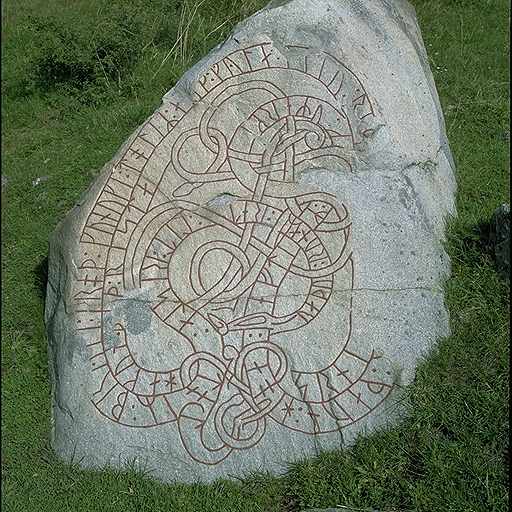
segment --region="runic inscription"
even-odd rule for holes
[[[374,110],[365,89],[354,73],[329,54],[304,47],[288,46],[286,56],[267,42],[233,52],[214,64],[194,86],[190,101],[168,102],[148,120],[112,169],[81,231],[81,255],[73,297],[78,330],[91,348],[90,366],[98,385],[91,399],[99,415],[126,427],[151,428],[168,423],[178,431],[185,449],[198,463],[217,464],[234,452],[255,446],[270,428],[288,428],[308,435],[338,431],[371,413],[394,388],[382,354],[360,352],[351,342],[352,316],[351,306],[355,269],[351,246],[351,219],[348,207],[332,195],[300,186],[297,179],[305,169],[334,168],[339,172],[351,172],[351,157],[369,133]],[[316,353],[315,346],[322,346],[321,364],[313,368],[308,353]]]

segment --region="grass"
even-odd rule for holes
[[[245,511],[295,511],[310,507],[349,506],[393,511],[496,512],[508,510],[508,456],[509,285],[496,274],[491,256],[479,238],[497,205],[509,201],[509,4],[504,0],[414,0],[446,118],[448,135],[457,164],[459,217],[450,223],[447,246],[454,270],[446,289],[453,335],[442,341],[417,371],[417,378],[409,389],[410,413],[400,426],[358,441],[352,450],[330,453],[293,465],[282,479],[260,474],[243,481],[221,481],[212,485],[162,485],[137,472],[90,472],[60,463],[49,450],[50,394],[43,316],[45,260],[49,235],[128,135],[159,103],[161,97],[191,64],[224,39],[236,22],[263,6],[265,0],[154,0],[150,2],[136,0],[6,0],[2,6],[3,75],[2,80],[3,103],[2,172],[8,183],[2,187],[3,241],[2,276],[2,503],[7,511]],[[48,178],[33,186],[37,177]]]

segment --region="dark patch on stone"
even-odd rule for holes
[[[150,328],[152,313],[152,311],[142,296],[140,299],[127,299],[122,302],[121,310],[126,322],[126,328],[129,333],[136,335],[140,334]]]
[[[77,336],[72,332],[68,332],[65,337],[66,343],[62,345],[61,349],[63,358],[69,363],[73,363],[73,358],[76,352],[80,355],[82,360],[87,359],[87,350],[83,341],[83,337]],[[62,367],[62,363],[58,366]]]

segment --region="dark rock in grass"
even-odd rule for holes
[[[130,137],[51,238],[46,316],[53,383],[53,446],[60,456],[88,467],[122,466],[130,460],[157,478],[167,481],[207,481],[259,471],[283,472],[291,462],[352,443],[359,434],[374,430],[398,418],[401,386],[412,382],[417,362],[449,331],[442,286],[451,269],[442,244],[446,216],[454,213],[454,174],[441,109],[413,8],[403,0],[293,0],[262,10],[238,26],[228,39],[192,68],[164,97],[161,107]]]
[[[494,253],[497,269],[504,277],[509,278],[510,270],[510,206],[507,204],[502,204],[495,212],[492,219],[491,228],[491,243],[494,250]]]

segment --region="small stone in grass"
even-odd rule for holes
[[[41,176],[43,177],[38,177],[32,181],[33,188],[44,182],[48,180],[50,178],[47,176]]]

